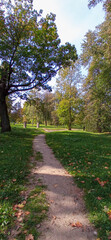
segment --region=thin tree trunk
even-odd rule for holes
[[[68,130],[71,130],[72,121],[71,120],[71,107],[69,107],[69,117]]]
[[[1,132],[4,132],[11,131],[10,123],[7,109],[6,101],[5,97],[6,99],[5,92],[5,88],[4,90],[2,83],[0,86],[0,109],[1,123]]]
[[[47,119],[45,119],[45,126],[47,126]]]
[[[102,132],[101,123],[101,119],[98,119],[97,122],[97,132],[100,133]]]

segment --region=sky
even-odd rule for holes
[[[43,16],[45,16],[51,12],[55,14],[56,14],[56,23],[58,31],[59,36],[63,45],[66,42],[70,42],[70,43],[75,45],[78,54],[82,53],[81,52],[81,44],[83,40],[85,35],[88,31],[89,30],[94,30],[96,26],[103,22],[104,20],[104,16],[105,14],[102,8],[102,3],[100,3],[94,8],[89,9],[87,5],[88,5],[88,0],[34,0],[34,7],[38,12],[41,8],[43,11]]]
[[[39,12],[40,9],[44,10],[43,11],[43,15],[44,17],[51,12],[55,14],[56,14],[56,23],[58,31],[59,37],[61,40],[61,44],[65,44],[66,42],[70,42],[70,43],[75,45],[77,52],[78,56],[81,52],[81,45],[83,41],[85,35],[88,31],[89,30],[95,30],[95,27],[102,23],[104,20],[105,15],[104,11],[102,7],[102,3],[99,3],[96,7],[89,9],[88,6],[88,0],[35,0],[33,2],[34,4],[34,8]],[[54,90],[56,85],[55,76],[49,83],[49,84],[52,88]]]

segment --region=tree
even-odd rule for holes
[[[42,97],[42,112],[44,121],[46,126],[47,126],[48,121],[49,122],[52,123],[52,113],[54,110],[54,98],[53,93],[51,93],[47,91],[47,92],[44,93]]]
[[[42,12],[40,11],[39,13],[33,9],[33,0],[4,0],[1,4],[2,9],[0,11],[0,25],[1,29],[0,46],[0,110],[1,118],[2,132],[9,131],[11,130],[7,111],[6,100],[6,96],[12,94],[16,94],[21,97],[24,97],[27,93],[28,90],[35,88],[40,89],[41,87],[44,89],[50,89],[47,83],[51,78],[55,76],[57,72],[62,66],[65,67],[69,65],[77,59],[77,55],[76,51],[75,46],[68,43],[64,45],[60,45],[60,40],[58,35],[56,26],[55,21],[55,15],[51,13],[44,18],[41,16]]]
[[[99,26],[98,26],[94,32],[90,31],[86,34],[85,39],[82,45],[82,48],[81,61],[83,65],[88,67],[88,75],[85,80],[84,83],[84,88],[85,94],[84,98],[85,102],[85,116],[84,120],[86,125],[87,130],[95,131],[100,132],[105,131],[109,131],[110,127],[111,117],[111,107],[110,103],[111,91],[111,40],[111,25],[110,14],[107,14],[105,21]]]
[[[78,106],[79,94],[78,95],[77,85],[80,81],[81,80],[81,76],[80,72],[78,68],[79,64],[77,63],[78,64],[72,65],[65,69],[61,69],[59,72],[59,76],[57,80],[57,91],[56,93],[58,101],[58,105],[57,110],[59,118],[60,123],[65,124],[67,125],[69,130],[71,130],[72,122],[74,121]]]
[[[24,115],[25,116],[27,121],[29,122],[36,123],[42,122],[43,124],[45,121],[45,125],[47,125],[48,120],[51,124],[52,123],[52,119],[51,115],[53,110],[54,112],[54,106],[53,93],[51,93],[47,91],[42,93],[38,92],[38,90],[36,89],[32,89],[27,96],[27,100],[25,101],[23,109]]]
[[[21,106],[21,102],[16,102],[18,103],[15,103],[12,107],[10,114],[10,118],[12,122],[17,123],[17,122],[20,123],[21,122],[22,124],[23,118],[23,110]]]
[[[37,89],[34,89],[30,91],[27,96],[27,99],[24,104],[23,108],[23,112],[25,119],[26,117],[27,122],[31,122],[33,126],[34,123],[38,124],[42,117],[42,98],[41,100],[42,96],[40,92],[39,93]]]
[[[98,3],[103,2],[103,4],[105,11],[110,12],[111,12],[111,1],[109,0],[88,0],[89,2],[88,6],[89,8],[94,7],[95,7]]]

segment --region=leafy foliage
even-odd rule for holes
[[[77,55],[76,51],[75,46],[68,43],[64,45],[60,45],[60,40],[57,32],[57,28],[55,22],[55,15],[51,13],[44,18],[42,16],[42,11],[38,12],[33,9],[33,0],[16,0],[12,1],[4,0],[1,4],[3,10],[0,11],[1,26],[0,47],[0,110],[1,120],[2,132],[9,131],[11,130],[7,111],[6,100],[5,101],[6,96],[12,94],[16,94],[21,97],[26,98],[27,91],[35,88],[40,89],[42,88],[52,90],[48,85],[48,81],[50,81],[52,77],[54,77],[59,69],[63,66],[64,67],[68,66],[77,59]]]
[[[88,0],[89,2],[88,6],[89,8],[94,7],[98,4],[98,3],[103,2],[104,9],[108,12],[111,12],[111,1],[109,0]]]
[[[7,88],[7,94],[9,94],[20,91],[24,91],[36,87],[40,87],[47,88],[47,81],[51,80],[51,77],[55,76],[56,73],[61,66],[65,66],[69,64],[73,60],[77,59],[76,51],[75,47],[67,43],[63,46],[60,46],[60,40],[57,33],[57,29],[55,23],[55,15],[53,14],[47,15],[46,18],[41,17],[41,12],[34,11],[33,8],[32,1],[21,1],[16,1],[15,0],[13,4],[12,1],[6,1],[2,3],[3,11],[0,12],[2,21],[1,24],[0,54],[0,56],[2,63],[0,70],[1,72],[1,81],[5,81]]]
[[[59,73],[58,77],[56,81],[57,83],[56,92],[55,96],[57,100],[57,111],[60,123],[62,124],[66,124],[67,125],[69,130],[71,130],[71,126],[74,121],[79,108],[79,101],[80,99],[79,92],[77,89],[77,83],[78,85],[81,81],[81,74],[78,63],[77,62],[74,66],[73,63],[71,66],[66,68],[67,69],[61,69],[59,72]]]
[[[50,92],[46,91],[43,93],[38,92],[36,89],[33,89],[33,90],[29,92],[26,102],[24,104],[23,110],[24,118],[25,116],[28,123],[36,124],[37,122],[40,123],[44,123],[44,121],[46,126],[48,122],[51,123],[52,123],[52,113],[54,110],[54,94]]]
[[[111,39],[111,25],[110,14],[108,14],[105,21],[99,26],[98,26],[94,32],[90,31],[86,34],[82,47],[81,61],[83,65],[83,66],[88,67],[88,75],[84,82],[84,89],[85,93],[84,97],[85,101],[85,117],[84,121],[86,125],[86,129],[92,131],[110,131],[110,124],[111,114],[110,116],[111,110],[110,102],[111,84],[111,77],[110,79],[111,73],[111,43],[110,45]]]

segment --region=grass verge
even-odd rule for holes
[[[41,183],[41,186],[35,186],[35,187],[30,193],[27,199],[27,201],[23,201],[23,204],[21,204],[22,209],[19,208],[19,205],[16,205],[16,206],[17,226],[19,227],[19,231],[16,238],[18,240],[32,239],[38,239],[40,233],[38,230],[40,227],[43,220],[47,215],[48,205],[46,199],[46,195],[44,191],[45,185],[44,187]]]
[[[106,240],[111,239],[111,134],[97,134],[82,132],[76,132],[70,131],[72,132],[54,132],[46,134],[46,140],[48,145],[52,148],[54,152],[56,157],[60,160],[63,165],[74,178],[77,184],[80,188],[84,189],[86,205],[89,211],[90,215],[90,219],[94,224],[98,230],[98,237],[102,240]]]
[[[23,204],[24,200],[22,195],[20,193],[26,190],[25,187],[27,176],[30,172],[30,156],[33,154],[32,149],[32,141],[35,135],[42,133],[34,128],[28,128],[24,129],[20,126],[12,126],[12,132],[8,132],[0,135],[0,240],[4,239],[7,240],[10,235],[10,229],[14,226],[16,219],[16,215],[17,209],[13,206],[17,205],[25,207],[30,209],[30,216],[27,217],[29,222],[33,212],[33,204],[35,204],[35,209],[37,213],[37,204],[39,208],[38,212],[40,216],[38,221],[42,220],[41,216],[43,215],[42,211],[46,209],[46,207],[42,201],[44,202],[45,197],[43,193],[43,187],[37,186],[34,191],[38,194],[33,198],[29,198],[27,203]],[[24,222],[22,227],[26,226]],[[41,208],[39,207],[40,203],[41,201]],[[34,229],[34,224],[32,224],[33,229]],[[20,239],[26,239],[25,238],[17,238]],[[33,230],[33,234],[35,235],[34,230]],[[40,156],[37,158],[40,159]],[[22,201],[22,206],[21,204]]]

